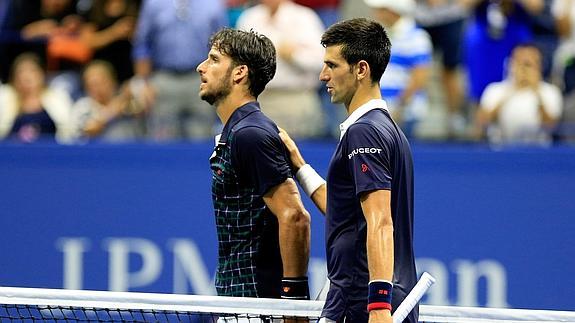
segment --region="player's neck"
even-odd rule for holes
[[[256,98],[246,93],[242,94],[230,93],[227,97],[217,104],[216,108],[216,112],[219,118],[223,125],[225,125],[235,110],[250,102],[256,101]]]
[[[359,86],[357,90],[349,103],[345,105],[348,115],[350,115],[356,110],[363,105],[372,100],[377,99],[382,99],[381,92],[378,84],[374,85],[366,86]]]

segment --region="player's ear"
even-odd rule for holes
[[[247,65],[237,65],[233,70],[232,76],[233,78],[234,83],[238,84],[242,82],[242,80],[246,79],[247,81],[248,77],[249,70]]]
[[[358,81],[360,81],[364,79],[369,79],[370,75],[370,67],[368,63],[364,60],[360,60],[356,65],[356,77]]]

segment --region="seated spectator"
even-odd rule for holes
[[[120,92],[114,69],[110,62],[95,60],[88,65],[83,74],[83,84],[87,95],[76,102],[73,108],[73,119],[75,127],[75,136],[77,140],[97,139],[110,142],[131,141],[142,138],[144,134],[143,121],[141,117],[142,110],[132,99],[129,89],[125,86]]]
[[[17,45],[26,51],[31,50],[42,57],[46,57],[46,63],[48,75],[48,81],[50,85],[60,87],[71,94],[73,98],[78,97],[81,91],[80,72],[81,67],[90,60],[93,51],[83,41],[80,37],[84,21],[82,17],[76,11],[77,0],[35,0],[33,1],[18,1],[14,2],[12,13],[14,17],[12,24],[12,28],[19,31],[21,44]]]
[[[538,15],[544,8],[544,0],[502,0],[498,1],[480,0],[472,0],[472,15],[467,24],[464,39],[465,65],[468,77],[469,98],[475,106],[479,100],[486,86],[491,83],[501,81],[505,76],[505,61],[509,56],[512,50],[517,44],[532,40],[531,24],[530,15]]]
[[[17,57],[12,66],[10,84],[0,87],[0,138],[23,143],[29,143],[44,140],[63,142],[68,142],[71,137],[70,114],[72,102],[68,94],[62,90],[47,88],[45,81],[45,72],[39,58],[35,54],[25,53]]]
[[[373,9],[374,17],[383,24],[389,34],[392,45],[390,61],[383,75],[380,83],[382,96],[387,103],[394,120],[399,123],[407,137],[414,137],[416,124],[426,117],[429,105],[426,93],[432,61],[432,46],[430,37],[425,30],[416,26],[413,16],[415,5],[414,0],[365,0],[366,4]]]
[[[478,130],[480,135],[486,134],[490,142],[498,144],[521,144],[525,143],[534,144],[548,144],[552,140],[550,135],[562,113],[562,97],[558,86],[543,81],[542,62],[542,56],[539,50],[535,45],[527,44],[520,44],[513,50],[510,60],[510,72],[506,80],[488,85],[481,98],[477,118]]]
[[[84,25],[82,31],[82,40],[94,51],[92,59],[98,59],[110,62],[115,68],[120,84],[133,76],[133,64],[131,56],[132,48],[131,39],[134,33],[136,20],[138,14],[139,8],[137,1],[133,0],[103,0],[101,1],[94,1],[92,6],[87,15],[88,20]]]
[[[1,64],[8,68],[11,62],[20,54],[26,52],[31,52],[35,53],[41,57],[46,57],[48,48],[49,40],[53,35],[66,33],[76,29],[80,20],[75,11],[76,0],[35,0],[21,1],[11,0],[4,9],[6,11],[4,22],[2,28],[2,41],[4,44],[1,55],[4,61],[0,63],[8,62],[8,64]],[[2,77],[5,81],[8,77],[8,70],[3,70]]]
[[[312,9],[297,4],[289,0],[261,0],[260,4],[245,10],[240,17],[237,24],[238,29],[248,30],[252,29],[267,36],[275,45],[277,52],[277,72],[264,91],[258,98],[264,112],[281,127],[294,136],[300,138],[307,138],[323,136],[324,132],[323,116],[320,99],[317,90],[320,84],[318,76],[322,66],[323,50],[320,41],[324,28],[320,18]]]

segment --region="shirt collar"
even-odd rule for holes
[[[225,125],[220,135],[215,136],[215,140],[216,144],[220,143],[224,144],[226,141],[232,128],[240,121],[253,112],[260,111],[260,107],[259,102],[253,101],[246,104],[236,109],[232,114]]]
[[[348,128],[353,124],[361,117],[368,112],[372,110],[377,109],[388,110],[387,106],[385,101],[381,99],[373,99],[368,102],[364,104],[351,113],[348,117],[340,126],[341,135],[340,136],[340,141],[345,134]]]

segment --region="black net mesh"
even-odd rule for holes
[[[248,322],[317,322],[318,317],[302,317],[240,313],[233,314],[225,313],[187,312],[156,310],[115,309],[105,308],[58,306],[12,305],[6,304],[0,304],[0,322],[113,322],[185,322],[204,323],[213,322],[230,323],[235,322],[239,323]]]

